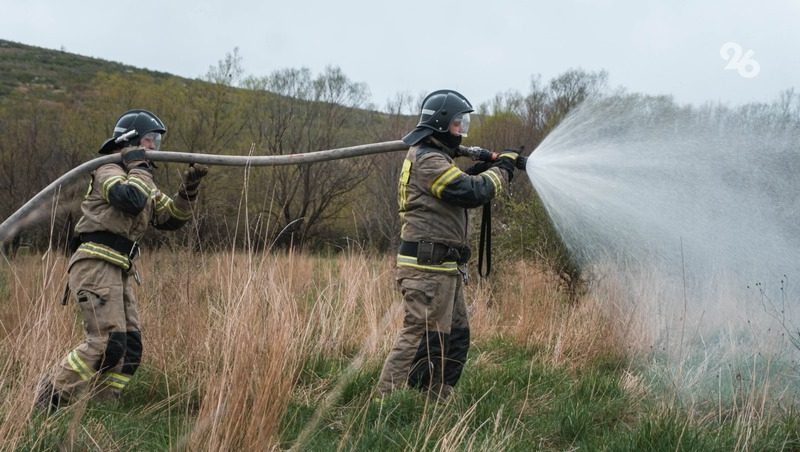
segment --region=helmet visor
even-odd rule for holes
[[[160,133],[152,132],[147,134],[140,140],[140,144],[143,141],[148,140],[152,143],[152,147],[145,146],[152,150],[159,151],[162,139],[162,134]]]
[[[467,137],[470,125],[470,113],[461,113],[463,114],[456,115],[451,121],[449,129],[452,134],[458,136]]]

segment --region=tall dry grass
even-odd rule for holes
[[[0,392],[0,444],[7,449],[14,449],[24,433],[34,408],[34,393],[37,382],[66,351],[67,344],[80,335],[81,327],[72,316],[64,316],[59,304],[66,280],[64,269],[64,258],[50,253],[40,256],[23,256],[13,262],[13,270],[4,272],[0,293],[2,297],[0,304]]]
[[[328,259],[288,254],[223,253],[208,254],[155,252],[136,263],[145,283],[137,289],[145,350],[143,368],[158,378],[154,385],[163,387],[176,399],[199,397],[199,410],[193,430],[182,434],[174,446],[195,450],[234,450],[257,444],[277,444],[278,429],[303,364],[313,355],[346,357],[358,351],[367,360],[375,359],[391,340],[385,326],[393,316],[385,313],[397,300],[391,284],[391,261],[351,255]],[[65,280],[65,258],[52,255],[21,257],[4,266],[0,305],[0,369],[2,400],[0,404],[0,444],[12,450],[21,441],[33,411],[33,389],[37,381],[72,347],[82,341],[82,329],[73,304],[63,308],[59,303]],[[306,395],[315,398],[330,388],[320,387],[317,394]]]
[[[557,276],[529,262],[518,261],[506,263],[503,277],[490,284],[474,284],[467,289],[468,298],[472,300],[472,310],[471,325],[476,337],[485,338],[500,335],[518,344],[542,350],[552,365],[576,369],[582,367],[600,355],[613,354],[623,357],[626,348],[624,335],[619,334],[621,320],[614,300],[603,296],[592,295],[583,297],[578,303],[571,303],[569,296],[560,289],[560,282]]]
[[[147,253],[137,264],[144,283],[137,288],[145,347],[142,378],[147,379],[143,412],[171,403],[183,406],[192,422],[184,431],[175,432],[170,448],[192,450],[278,450],[281,422],[292,399],[319,408],[296,443],[297,450],[336,401],[345,384],[365,366],[379,367],[402,321],[400,298],[393,279],[393,258],[352,252],[328,258],[297,254],[230,252],[213,254],[159,251]],[[499,336],[534,351],[552,365],[577,371],[602,355],[624,360],[630,353],[645,353],[655,340],[646,317],[647,312],[616,301],[614,285],[588,295],[573,305],[558,289],[559,280],[531,263],[505,263],[503,273],[490,283],[473,281],[466,288],[475,342]],[[22,257],[3,264],[0,274],[0,442],[7,451],[31,444],[29,429],[34,416],[33,389],[38,379],[82,339],[82,329],[73,303],[65,308],[59,305],[65,279],[65,258],[52,254]],[[442,410],[433,404],[422,418],[429,422],[407,446],[441,450],[474,449],[510,443],[516,427],[512,414],[497,413],[491,436],[477,436],[467,425],[475,406],[465,412],[463,421],[451,426],[440,421]],[[744,383],[733,378],[724,384],[737,387],[736,402],[696,411],[693,422],[734,417],[744,445],[753,429],[763,428],[774,416],[764,391],[773,391],[748,380]],[[338,379],[300,387],[297,382],[304,365],[321,356],[349,363]],[[79,405],[62,411],[74,420],[72,429],[58,433],[65,444],[74,441],[77,434],[89,435],[98,448],[116,449],[115,439],[96,426],[78,431],[81,409]],[[648,384],[637,371],[624,372],[619,385],[636,398],[644,398]],[[354,424],[346,427],[354,434],[366,427]],[[54,418],[37,427],[47,433]]]
[[[302,366],[316,355],[353,360],[351,374],[367,363],[378,366],[388,349],[401,322],[399,294],[395,291],[392,257],[372,257],[359,253],[343,254],[331,259],[292,254],[261,254],[241,252],[210,254],[165,251],[146,254],[136,265],[142,275],[143,285],[137,288],[145,349],[143,368],[159,380],[152,386],[166,388],[169,397],[177,399],[197,398],[199,406],[193,429],[180,435],[173,447],[212,450],[237,449],[256,444],[277,444],[280,421],[290,401]],[[3,298],[0,303],[3,397],[0,405],[0,442],[13,448],[20,441],[33,411],[33,388],[38,378],[82,339],[82,329],[73,304],[63,308],[59,303],[65,278],[65,258],[50,254],[24,257],[4,264]],[[561,302],[556,281],[520,262],[510,271],[515,282],[504,282],[491,290],[487,284],[469,284],[467,294],[472,303],[472,325],[477,339],[502,334],[523,345],[545,346],[552,350],[553,362],[576,364],[593,353],[587,344],[608,349],[600,332],[587,337],[573,333],[573,329],[604,330],[588,323],[601,318],[588,307],[577,313]],[[338,384],[333,381],[294,395],[320,401]],[[154,390],[151,397],[164,397]]]

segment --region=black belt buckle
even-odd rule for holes
[[[428,241],[419,241],[417,249],[417,263],[421,265],[430,265],[435,264],[434,261],[435,243]]]
[[[458,256],[457,261],[458,264],[461,265],[467,264],[471,256],[471,251],[469,247],[465,246],[466,247],[461,247],[457,249]]]

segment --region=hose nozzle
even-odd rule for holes
[[[520,155],[519,155],[515,161],[515,164],[516,168],[525,171],[527,163],[528,157]]]
[[[476,161],[494,162],[500,157],[499,153],[475,146],[471,147],[459,146],[458,151],[458,155],[468,157]],[[524,170],[526,169],[527,157],[519,155],[515,161],[515,166],[517,169]],[[514,152],[522,152],[517,150],[511,150]]]

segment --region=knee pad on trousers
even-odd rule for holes
[[[447,353],[449,339],[449,335],[436,331],[428,331],[427,334],[423,335],[412,363],[408,378],[408,385],[415,388],[425,389],[429,387],[434,383],[441,383],[442,374],[443,360]]]
[[[449,345],[444,373],[444,383],[454,387],[460,378],[464,365],[466,361],[470,344],[470,330],[467,328],[455,328],[450,331]]]
[[[127,375],[133,375],[140,365],[143,349],[140,331],[130,331],[126,333],[126,349],[125,356],[121,372]]]
[[[99,362],[97,370],[102,373],[115,367],[124,356],[126,347],[126,332],[111,332],[109,336],[104,354],[102,360]]]

